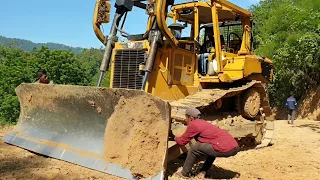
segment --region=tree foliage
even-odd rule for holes
[[[274,105],[283,106],[285,99],[292,93],[299,99],[303,93],[312,86],[320,84],[320,1],[308,0],[266,0],[251,8],[254,14],[255,27],[254,30],[255,35],[254,39],[257,46],[256,53],[270,58],[274,61],[275,71],[274,81],[270,84],[269,88],[270,98]]]
[[[35,82],[37,72],[41,69],[46,69],[50,80],[52,80],[55,84],[88,85],[96,85],[99,72],[99,64],[102,58],[103,53],[102,50],[90,49],[83,50],[81,54],[75,54],[70,50],[55,50],[51,51],[48,47],[41,47],[30,52],[26,52],[20,49],[9,47],[0,46],[0,124],[7,123],[15,123],[19,115],[19,103],[15,93],[15,88],[22,83],[31,83]],[[105,80],[104,85],[108,85],[109,81],[106,77]]]

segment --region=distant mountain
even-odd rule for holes
[[[81,53],[83,49],[84,48],[76,47],[71,47],[66,45],[55,43],[35,43],[29,40],[20,39],[16,38],[9,38],[2,36],[0,36],[0,45],[9,46],[13,47],[20,48],[26,51],[31,51],[35,48],[40,48],[41,46],[45,46],[52,50],[70,50],[74,52],[75,53]]]

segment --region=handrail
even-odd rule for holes
[[[108,1],[110,0],[97,0],[95,5],[94,12],[93,21],[92,23],[94,31],[98,39],[104,44],[105,44],[105,37],[102,31],[101,30],[100,25],[101,27],[102,23],[108,23],[110,20],[110,11],[111,5]],[[103,2],[105,6],[105,10],[100,8],[104,8],[104,7],[101,7]],[[103,15],[105,15],[104,17],[100,17]]]
[[[171,32],[168,28],[167,25],[165,17],[166,17],[166,2],[168,1],[158,0],[156,6],[156,18],[158,27],[161,32],[166,38],[166,39],[170,44],[172,46],[178,46],[179,42],[178,41]]]

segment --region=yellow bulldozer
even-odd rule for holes
[[[153,179],[165,179],[166,166],[167,162],[176,158],[188,150],[189,146],[179,147],[174,142],[168,141],[169,130],[179,130],[185,128],[183,121],[185,117],[185,110],[190,107],[198,108],[202,114],[202,118],[226,130],[234,136],[242,147],[252,146],[261,147],[267,146],[271,143],[274,125],[265,86],[273,77],[273,63],[269,58],[253,55],[253,38],[254,26],[252,13],[225,0],[197,1],[177,3],[173,0],[115,0],[115,12],[111,27],[110,34],[106,36],[102,33],[101,28],[104,23],[109,23],[111,7],[110,0],[97,0],[94,12],[93,25],[94,31],[98,38],[105,46],[105,50],[100,69],[101,72],[97,87],[89,87],[62,85],[22,84],[15,89],[20,101],[21,111],[20,118],[14,130],[7,134],[4,138],[5,142],[27,149],[34,152],[128,179],[146,178]],[[105,145],[109,123],[109,118],[113,116],[116,110],[121,112],[121,108],[116,108],[119,104],[124,105],[123,100],[137,98],[142,97],[156,103],[156,109],[161,115],[160,121],[165,122],[165,131],[160,144],[161,150],[154,152],[160,154],[161,166],[157,167],[157,173],[146,177],[133,172],[131,168],[116,161],[104,158],[104,154],[124,139],[112,140],[113,144]],[[145,10],[148,20],[145,26],[146,31],[142,34],[130,34],[123,29],[127,16],[134,16],[133,7]],[[104,78],[104,74],[110,71],[110,88],[100,87]],[[148,104],[145,109],[135,109],[148,114]],[[124,42],[118,41],[120,35],[128,40]],[[151,129],[143,129],[140,133],[145,133]],[[119,126],[123,126],[127,123],[122,120]],[[134,100],[138,103],[144,103],[145,101]],[[114,131],[118,128],[113,125]],[[157,114],[154,110],[150,113]]]

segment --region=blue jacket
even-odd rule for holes
[[[297,103],[295,98],[292,96],[288,98],[287,97],[286,106],[289,110],[296,110]]]

